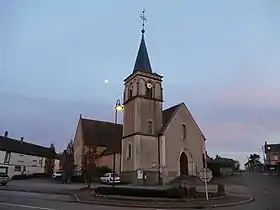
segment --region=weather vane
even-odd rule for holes
[[[145,16],[145,9],[143,9],[141,13],[140,18],[142,21],[142,30],[141,31],[144,35],[145,31],[145,27],[144,29],[145,23],[146,21],[147,23],[147,18]]]

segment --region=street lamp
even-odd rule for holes
[[[261,146],[260,149],[262,153],[264,165],[266,165],[265,153],[265,149],[264,146]]]
[[[115,106],[115,136],[116,134],[114,141],[113,156],[113,185],[111,186],[115,187],[115,179],[116,163],[116,146],[117,130],[117,112],[122,110],[123,108],[123,106],[121,104],[119,99],[118,99]]]

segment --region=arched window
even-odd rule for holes
[[[148,133],[150,136],[153,132],[153,124],[151,120],[149,120],[148,123]]]
[[[186,135],[187,129],[186,131],[187,127],[186,129],[186,124],[182,124],[182,138],[185,139],[186,139]]]
[[[131,99],[133,95],[133,87],[132,85],[129,89],[128,96],[129,99]]]
[[[146,95],[148,98],[152,98],[152,88],[150,88],[146,87]]]
[[[126,157],[128,161],[131,157],[132,155],[132,146],[130,142],[129,142],[127,146]]]

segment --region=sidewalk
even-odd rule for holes
[[[81,189],[83,187],[85,187],[85,184],[76,183],[68,184],[64,184],[50,180],[30,179],[26,180],[14,180],[10,182],[5,186],[0,186],[0,190],[14,191],[29,192],[39,193],[56,194],[72,194],[77,191]]]

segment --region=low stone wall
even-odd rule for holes
[[[135,185],[157,185],[158,183],[158,172],[156,171],[144,171],[144,175],[145,174],[147,179],[145,180],[146,179],[141,180],[137,179],[137,172],[135,171],[127,171],[125,172],[121,172],[120,175],[121,182],[125,183],[129,183]]]

